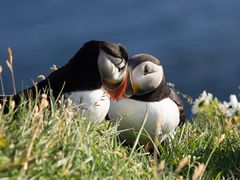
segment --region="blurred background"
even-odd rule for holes
[[[0,63],[3,67],[3,77],[6,93],[13,94],[12,85],[10,73],[6,66],[7,48],[11,47],[13,51],[13,59],[17,90],[33,85],[31,80],[36,81],[39,74],[49,75],[50,71],[49,67],[55,63],[58,67],[64,65],[85,42],[92,39],[107,40],[124,45],[128,50],[130,56],[139,53],[149,53],[161,59],[163,65],[169,81],[173,82],[178,90],[195,98],[204,90],[211,92],[221,100],[228,100],[230,94],[239,94],[240,76],[240,0],[234,0],[208,0],[194,1],[190,0],[180,1],[176,0],[170,1],[163,1],[123,0],[114,2],[109,0],[95,1],[90,0],[86,1],[48,0],[34,1],[0,0]]]

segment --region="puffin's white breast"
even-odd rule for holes
[[[108,115],[111,120],[115,121],[120,119],[120,123],[118,129],[121,130],[133,128],[137,133],[140,129],[147,111],[148,109],[148,115],[146,123],[144,127],[153,140],[155,138],[155,134],[157,125],[157,123],[159,127],[160,125],[158,135],[166,135],[173,132],[178,125],[180,120],[179,110],[177,106],[169,97],[158,102],[148,102],[138,101],[130,99],[123,99],[117,102],[111,101]],[[135,140],[132,131],[127,131],[120,133],[120,138],[125,140],[131,142]]]
[[[87,122],[92,121],[99,122],[103,121],[106,116],[110,106],[110,100],[109,96],[103,88],[99,89],[90,91],[82,91],[66,93],[64,94],[65,98],[68,98],[72,100],[74,104],[79,104],[82,112],[86,118]]]

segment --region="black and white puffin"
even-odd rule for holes
[[[172,135],[177,126],[185,121],[185,115],[182,103],[173,86],[169,83],[167,83],[164,71],[159,59],[156,58],[148,54],[139,54],[130,58],[128,62],[128,81],[124,96],[130,97],[127,99],[122,99],[116,102],[111,101],[108,116],[112,121],[119,121],[119,125],[118,127],[120,139],[129,145],[133,144],[136,138],[136,133],[138,133],[142,125],[145,116],[148,110],[148,114],[143,133],[146,132],[147,136],[141,136],[139,143],[145,145],[151,143],[149,135],[153,141],[157,136],[160,141],[164,140],[168,135]]]
[[[65,98],[69,98],[76,104],[81,104],[81,108],[85,110],[87,120],[102,121],[105,117],[109,109],[110,103],[110,95],[113,100],[120,98],[124,92],[127,82],[127,63],[128,57],[126,49],[122,45],[104,41],[91,40],[85,43],[76,54],[72,57],[68,63],[52,73],[44,80],[40,81],[37,85],[24,90],[13,97],[17,105],[20,101],[20,94],[23,93],[27,98],[30,93],[33,98],[36,96],[36,89],[42,93],[43,93],[44,89],[51,89],[53,95],[56,99],[60,95],[64,95]]]

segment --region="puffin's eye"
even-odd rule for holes
[[[144,70],[144,75],[148,74],[150,71],[149,66],[147,65],[145,65]]]
[[[124,68],[124,67],[126,63],[125,64],[125,59],[121,57],[115,57],[110,55],[108,56],[109,58],[116,67],[121,69]]]
[[[122,68],[118,67],[117,67],[119,72],[121,72],[124,68],[125,70],[126,64],[125,62],[124,66],[120,67]]]
[[[125,66],[124,59],[122,57],[120,62],[115,65],[119,66],[123,66],[122,65],[123,62]]]
[[[121,61],[116,63],[115,61],[115,66],[118,68],[119,72],[123,70],[126,66],[126,63],[124,58],[117,58],[120,59],[120,60]]]

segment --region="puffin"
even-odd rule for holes
[[[166,79],[165,73],[159,59],[149,54],[138,54],[128,59],[128,80],[124,95],[126,98],[121,98],[118,102],[111,101],[108,115],[109,121],[117,122],[120,140],[126,145],[132,146],[136,139],[138,133],[145,122],[139,141],[140,145],[147,145],[153,148],[153,143],[157,137],[158,142],[161,142],[168,137],[173,137],[176,128],[185,122],[185,114],[182,102],[175,89],[173,84],[167,82]]]
[[[52,94],[55,99],[62,96],[66,99],[70,99],[75,105],[79,105],[80,109],[83,111],[87,121],[100,122],[104,120],[110,105],[110,99],[115,100],[119,99],[123,94],[127,84],[127,65],[128,57],[127,50],[120,44],[116,44],[108,41],[90,40],[83,45],[74,56],[70,59],[68,63],[53,72],[45,79],[39,82],[35,85],[22,91],[11,97],[16,102],[14,103],[19,104],[23,95],[26,98],[36,98],[37,94],[41,94],[49,90],[48,94]],[[2,100],[6,98],[5,96],[0,96]],[[7,97],[7,101],[11,98]]]

